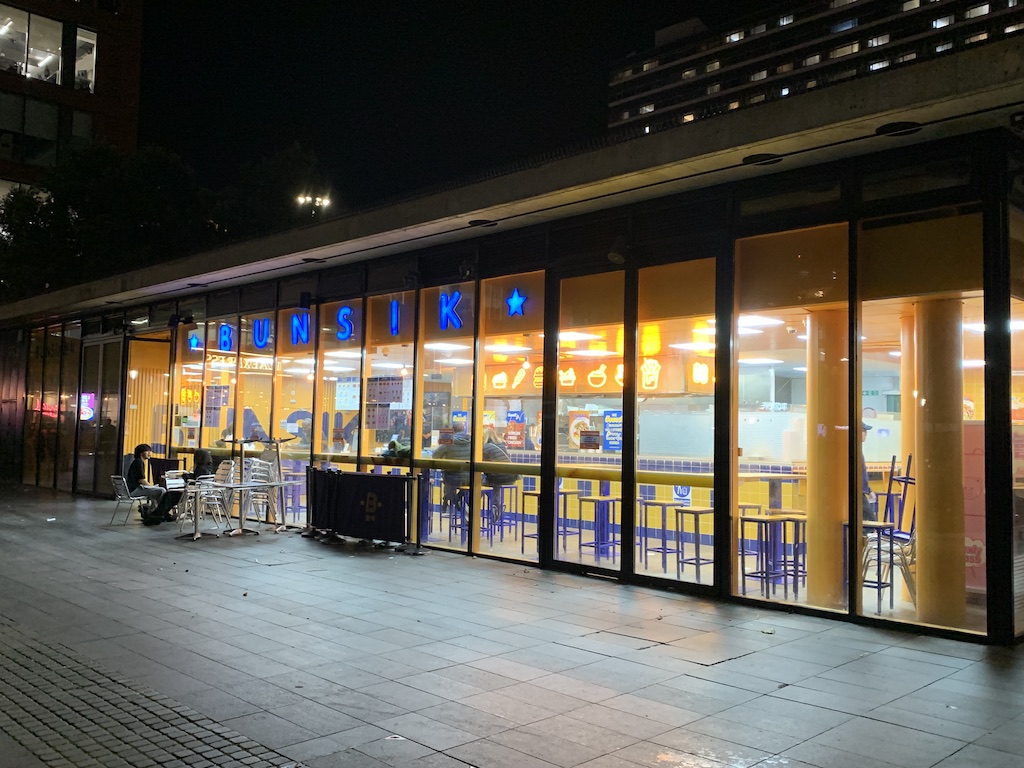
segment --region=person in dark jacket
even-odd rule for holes
[[[450,470],[444,469],[442,479],[442,507],[447,510],[452,504],[460,501],[460,487],[469,486],[469,472],[462,470]],[[466,432],[454,434],[452,443],[439,445],[433,452],[433,458],[454,460],[468,462],[471,457],[471,436]]]
[[[146,498],[149,502],[152,509],[143,513],[143,520],[145,524],[158,524],[163,521],[170,521],[175,519],[170,513],[170,509],[174,507],[180,499],[182,494],[178,491],[169,492],[163,487],[152,485],[146,483],[145,462],[151,457],[152,449],[148,444],[138,444],[133,452],[134,458],[128,469],[126,480],[130,495],[137,498]]]
[[[185,480],[193,480],[199,477],[215,474],[216,470],[213,458],[210,452],[205,449],[197,449],[194,454],[194,464],[192,472],[184,474]]]
[[[511,463],[511,459],[505,444],[500,438],[494,428],[486,427],[484,433],[484,443],[482,449],[483,461]],[[507,486],[515,484],[518,479],[518,475],[503,473],[484,473],[482,480],[485,486]]]

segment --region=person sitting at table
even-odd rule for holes
[[[469,484],[469,474],[465,471],[444,469],[442,475],[442,507],[446,512],[452,505],[460,502],[462,493],[459,489]],[[461,432],[454,435],[451,443],[445,443],[438,446],[433,452],[433,458],[465,461],[469,461],[471,454],[471,435],[467,432]]]
[[[148,500],[150,509],[143,512],[143,521],[145,525],[151,525],[158,524],[164,521],[172,521],[176,519],[169,511],[179,502],[182,495],[180,491],[168,491],[162,487],[146,483],[145,463],[151,457],[152,449],[149,444],[140,444],[135,447],[133,460],[130,465],[125,479],[131,496]]]
[[[194,454],[194,464],[192,472],[188,472],[183,475],[183,479],[188,480],[194,480],[199,477],[210,475],[214,475],[216,471],[213,458],[209,450],[203,449],[197,449]]]

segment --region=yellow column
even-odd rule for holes
[[[908,455],[913,457],[913,466],[909,469],[912,476],[916,473],[916,466],[919,460],[915,447],[917,415],[917,386],[915,332],[914,314],[909,314],[900,317],[901,337],[900,342],[901,358],[900,372],[901,414],[901,452],[897,459],[905,475],[907,471],[906,463]],[[909,486],[906,501],[906,518],[903,522],[904,530],[909,530],[910,518],[916,503],[916,486]]]
[[[828,609],[840,609],[846,605],[843,566],[843,523],[847,520],[849,453],[848,322],[846,310],[811,311],[808,318],[807,369],[807,593],[810,605]]]
[[[962,302],[955,299],[921,300],[915,306],[917,385],[918,389],[915,470],[917,481],[917,617],[924,623],[950,627],[963,626],[966,584],[964,550],[963,433]]]

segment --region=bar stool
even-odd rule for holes
[[[539,553],[539,533],[537,529],[539,528],[539,505],[540,491],[536,489],[525,489],[522,491],[523,501],[523,514],[520,516],[522,529],[520,536],[521,544],[521,553],[525,555],[525,542],[527,538],[538,540],[538,555]],[[533,498],[535,501],[535,514],[536,526],[534,532],[527,534],[526,527],[526,499]]]
[[[676,546],[669,546],[667,536],[667,508],[677,506],[678,502],[674,500],[637,499],[641,513],[640,517],[643,534],[642,539],[642,549],[644,568],[648,568],[648,557],[650,552],[661,553],[662,559],[663,573],[667,572],[667,555],[671,553],[681,555],[682,542],[679,524],[676,525]],[[650,530],[649,517],[651,508],[661,508],[661,545],[652,547],[647,542],[648,534]],[[678,556],[677,558],[677,572],[678,570]]]
[[[713,564],[713,558],[701,557],[701,523],[702,517],[709,514],[713,515],[714,511],[713,507],[692,506],[690,507],[675,507],[676,517],[677,540],[679,544],[677,563],[677,579],[682,580],[682,566],[687,565],[694,565],[696,574],[696,582],[701,584],[701,566]],[[691,515],[693,519],[694,553],[693,557],[683,557],[683,539],[685,528],[685,515]]]
[[[594,539],[590,542],[581,542],[580,546],[581,552],[584,547],[593,547],[595,555],[595,560],[599,562],[603,556],[610,554],[613,564],[616,558],[615,550],[619,543],[619,539],[615,537],[614,528],[617,505],[620,500],[618,496],[606,495],[581,496],[579,500],[581,509],[580,514],[582,519],[582,507],[584,503],[593,504],[594,518]]]

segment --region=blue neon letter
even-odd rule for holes
[[[400,332],[400,305],[398,300],[392,300],[390,307],[390,328],[392,336],[398,336]]]
[[[267,345],[269,341],[269,318],[262,318],[254,321],[253,326],[253,344],[259,349],[264,349]]]
[[[353,335],[354,331],[354,327],[350,318],[352,313],[351,307],[347,306],[343,306],[338,310],[337,317],[337,322],[339,329],[336,334],[338,339],[344,341],[349,340]]]
[[[461,293],[456,290],[451,295],[444,293],[440,294],[439,305],[439,324],[440,330],[447,330],[450,324],[453,329],[461,329],[463,322],[457,311],[457,306],[461,298]]]
[[[233,347],[232,327],[227,325],[221,325],[219,329],[219,347],[221,351],[231,351]]]
[[[296,346],[300,343],[305,344],[309,344],[309,317],[308,313],[296,313],[291,316],[291,335],[292,345]]]

